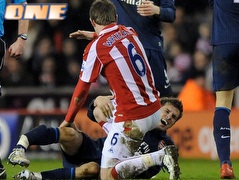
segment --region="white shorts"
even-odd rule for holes
[[[159,110],[153,114],[152,115],[142,119],[123,122],[112,122],[112,125],[104,144],[104,147],[102,153],[101,167],[104,168],[114,167],[117,163],[117,162],[129,157],[132,157],[137,150],[141,143],[145,134],[149,131],[155,128],[156,128],[159,123],[160,119],[160,110]]]

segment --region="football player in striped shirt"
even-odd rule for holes
[[[89,12],[92,25],[97,35],[95,39],[88,44],[84,52],[82,66],[80,76],[72,97],[68,111],[65,118],[60,127],[71,126],[77,113],[84,103],[87,97],[91,83],[96,81],[100,74],[105,77],[115,99],[115,111],[112,126],[106,139],[102,153],[101,168],[101,179],[106,179],[108,180],[112,178],[111,171],[114,166],[122,159],[131,157],[138,148],[141,143],[146,132],[155,128],[158,124],[160,120],[160,106],[159,94],[154,85],[154,80],[144,49],[135,31],[131,28],[121,25],[117,25],[117,14],[116,9],[112,2],[105,0],[95,0],[92,5]]]

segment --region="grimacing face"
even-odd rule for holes
[[[168,129],[174,125],[178,118],[180,114],[180,113],[179,109],[178,109],[171,104],[170,103],[166,103],[165,105],[161,107],[160,112],[160,119],[161,119],[157,127],[162,131],[164,131]]]

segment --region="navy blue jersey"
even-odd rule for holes
[[[137,5],[143,1],[141,0],[111,0],[115,5],[117,10],[118,16],[118,23],[124,25],[128,27],[132,27],[137,33],[141,42],[142,43],[149,61],[150,66],[154,76],[154,80],[156,89],[160,92],[160,97],[167,96],[172,96],[172,89],[168,78],[166,72],[167,68],[163,53],[164,41],[160,29],[160,22],[174,22],[176,15],[176,10],[174,4],[174,0],[151,0],[156,5],[160,7],[160,15],[148,16],[141,16],[137,11]]]
[[[160,51],[164,50],[163,49],[163,38],[161,35],[161,31],[159,30],[160,26],[160,22],[173,22],[175,19],[176,10],[174,4],[174,0],[151,0],[153,1],[155,5],[160,6],[160,15],[158,16],[155,15],[150,17],[144,17],[137,13],[137,4],[141,3],[143,1],[141,0],[137,0],[133,1],[127,0],[111,0],[115,5],[117,10],[118,16],[118,23],[127,26],[132,27],[137,33],[145,49],[150,49]]]
[[[239,43],[239,38],[238,34],[239,26],[239,1],[237,0],[210,0],[210,4],[212,4],[213,10],[213,22],[212,26],[211,43],[212,45],[216,45],[232,43]]]

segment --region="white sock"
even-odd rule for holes
[[[25,135],[21,135],[21,136],[17,144],[17,145],[21,145],[22,146],[26,149],[29,147],[29,143],[28,139]]]
[[[145,171],[151,167],[157,165],[161,165],[163,160],[164,155],[164,151],[162,150],[161,150],[148,154],[141,155],[139,156],[135,156],[131,158],[129,158],[117,164],[115,167],[116,172],[118,173],[121,178],[132,178],[141,173]]]
[[[162,165],[163,159],[163,158],[165,154],[164,150],[160,150],[156,151],[152,153],[150,153],[151,156],[155,163],[155,165]]]
[[[32,172],[36,178],[40,180],[41,178],[42,180],[42,176],[40,172]]]

